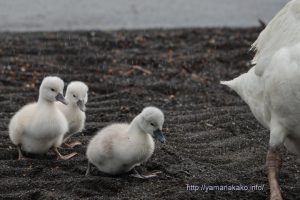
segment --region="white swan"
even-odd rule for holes
[[[267,157],[267,162],[268,174],[271,191],[271,199],[282,199],[282,197],[278,181],[278,175],[281,164],[281,159],[279,153],[279,148],[283,145],[290,151],[299,155],[300,153],[300,90],[300,42],[296,45],[279,49],[271,58],[269,65],[265,70],[262,76],[257,76],[254,71],[255,67],[251,68],[248,72],[230,81],[221,82],[236,91],[249,106],[252,112],[258,121],[267,128],[270,129],[269,149]]]
[[[12,142],[18,147],[19,159],[25,158],[22,154],[22,150],[29,153],[40,154],[45,154],[51,147],[60,159],[68,159],[76,155],[76,152],[67,156],[63,156],[58,152],[57,148],[61,145],[64,135],[68,130],[68,124],[63,114],[58,110],[54,104],[55,100],[67,104],[62,94],[64,85],[64,82],[60,78],[48,76],[43,80],[39,90],[39,98],[37,102],[29,104],[21,108],[12,118],[9,125],[9,135]]]
[[[252,46],[256,53],[252,61],[255,66],[248,73],[243,75],[236,80],[231,82],[224,83],[236,90],[247,103],[255,116],[264,126],[270,129],[270,141],[268,154],[266,163],[272,200],[278,199],[282,199],[278,179],[279,171],[281,164],[278,146],[284,142],[286,147],[293,152],[299,152],[298,147],[294,145],[299,141],[297,134],[290,134],[291,128],[294,132],[297,128],[291,126],[295,125],[294,121],[299,108],[297,104],[292,98],[297,96],[297,73],[298,59],[293,56],[299,53],[296,45],[300,42],[300,0],[292,0],[279,12],[275,16],[261,33]],[[282,102],[283,106],[279,106],[278,102]],[[283,88],[288,91],[283,93]],[[274,107],[275,102],[278,107]],[[295,116],[294,120],[291,116]],[[285,102],[286,98],[289,101]],[[275,132],[282,132],[281,134]]]
[[[66,141],[73,135],[77,133],[82,131],[84,128],[86,117],[85,111],[86,109],[86,104],[88,100],[88,89],[87,85],[82,82],[78,81],[73,81],[68,85],[65,97],[68,103],[68,105],[64,105],[58,102],[56,104],[57,106],[62,112],[65,116],[68,122],[69,127],[69,131],[65,134],[64,139],[65,145],[69,147],[73,147],[77,145],[82,144],[81,143],[77,141],[67,145]]]
[[[115,175],[127,172],[149,159],[153,153],[155,145],[154,144],[153,137],[163,143],[165,142],[165,138],[161,131],[164,121],[164,115],[160,109],[153,107],[147,107],[137,116],[136,116],[130,124],[113,124],[104,128],[96,134],[96,135],[89,143],[86,154],[89,162],[96,166],[102,172]],[[137,177],[146,178],[155,176],[155,173],[148,176],[139,175],[136,170]],[[90,163],[88,166],[87,174],[89,174],[90,168]]]

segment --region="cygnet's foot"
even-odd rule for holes
[[[69,144],[65,142],[64,144],[63,142],[63,146],[67,147],[68,148],[74,148],[75,146],[82,145],[82,143],[78,141],[74,141],[76,142],[69,143]]]
[[[76,155],[78,154],[75,152],[72,153],[67,155],[61,155],[59,151],[58,151],[56,147],[53,148],[53,149],[57,156],[57,159],[66,160],[70,159],[71,158]]]
[[[75,156],[76,155],[78,154],[75,152],[72,153],[67,155],[61,155],[56,158],[63,160],[67,160]]]
[[[19,154],[18,159],[19,160],[31,160],[31,158],[28,158],[23,155],[21,157]]]
[[[157,175],[163,173],[160,171],[151,172],[150,174],[140,174],[134,167],[133,172],[135,173],[130,175],[130,176],[141,179],[147,179],[157,177]]]
[[[26,157],[22,154],[19,154],[18,159],[19,160],[29,160],[31,159]]]

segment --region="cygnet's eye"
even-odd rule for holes
[[[55,92],[55,89],[53,88],[51,88],[51,91]]]
[[[153,126],[154,127],[155,126],[154,123],[150,123],[152,127]]]
[[[76,98],[76,96],[77,95],[73,94],[73,97]]]

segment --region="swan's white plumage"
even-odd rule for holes
[[[257,76],[254,71],[256,71],[255,70],[253,66],[249,71],[230,81],[221,81],[221,84],[226,85],[232,89],[249,105],[252,112],[256,118],[264,127],[269,128],[268,122],[269,117],[269,113],[265,110],[264,104],[262,104],[264,96],[264,91],[262,86],[263,84],[261,77]]]
[[[164,122],[164,115],[160,110],[154,107],[147,107],[137,116],[134,119],[130,124],[113,124],[104,128],[96,134],[96,135],[89,143],[86,154],[89,162],[96,166],[101,171],[106,173],[115,175],[127,172],[149,159],[153,153],[155,147],[152,135],[152,133],[156,128],[161,130]],[[155,127],[150,126],[150,122],[155,124]]]
[[[221,82],[224,84],[235,90],[248,105],[258,121],[266,127],[270,129],[270,147],[276,147],[284,143],[287,149],[295,153],[300,153],[300,102],[300,43],[296,45],[279,49],[271,58],[269,65],[262,76],[257,76],[254,72],[254,68],[252,68],[246,73],[228,82]]]
[[[53,146],[57,147],[61,145],[63,139],[63,135],[68,131],[68,125],[66,120],[62,113],[58,110],[54,104],[54,101],[56,101],[56,96],[58,93],[62,94],[63,89],[64,85],[63,81],[57,77],[46,77],[43,81],[40,87],[40,91],[39,98],[38,102],[26,105],[19,110],[12,118],[9,125],[9,135],[12,142],[16,145],[20,145],[23,150],[30,153],[41,154],[45,153]],[[55,92],[51,91],[51,89],[55,89]]]
[[[66,139],[76,133],[81,132],[84,128],[86,117],[86,115],[84,111],[80,110],[80,108],[78,105],[79,100],[85,106],[88,100],[88,89],[87,85],[82,82],[78,81],[74,81],[69,84],[67,88],[65,97],[68,103],[68,105],[64,105],[59,102],[55,103],[60,110],[65,116],[68,122],[69,128],[69,129],[68,133],[64,136],[65,138]]]
[[[276,16],[272,19],[266,27],[260,34],[258,38],[251,47],[256,50],[256,54],[252,62],[257,65],[255,67],[255,72],[258,76],[262,76],[266,68],[267,67],[271,67],[270,62],[271,58],[276,51],[283,47],[288,47],[300,42],[300,0],[293,0],[288,3],[285,6],[282,10],[278,12]]]

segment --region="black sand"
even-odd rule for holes
[[[157,199],[266,199],[270,195],[264,166],[268,143],[268,132],[254,118],[245,103],[233,92],[224,86],[219,85],[219,80],[228,80],[250,69],[249,62],[253,54],[247,50],[259,34],[259,29],[187,29],[183,30],[163,30],[99,32],[41,33],[0,33],[0,199]],[[23,105],[37,99],[39,83],[45,75],[58,75],[67,83],[74,79],[86,82],[90,88],[87,116],[86,130],[74,138],[82,141],[83,145],[74,149],[80,155],[68,161],[57,161],[53,153],[49,152],[46,156],[28,161],[18,161],[16,149],[9,140],[7,128],[11,116]],[[164,129],[168,142],[164,145],[158,144],[153,157],[140,168],[145,172],[160,169],[163,173],[159,177],[148,180],[141,180],[125,175],[117,177],[111,177],[93,170],[93,176],[85,177],[86,164],[85,153],[87,143],[97,130],[112,122],[128,122],[146,106],[153,105],[159,107],[165,112],[166,120]],[[300,181],[299,174],[300,168],[295,156],[283,151],[284,159],[280,180],[285,199],[300,199]],[[187,184],[194,185],[264,185],[263,191],[187,191]],[[63,149],[64,154],[70,153],[73,149]]]

